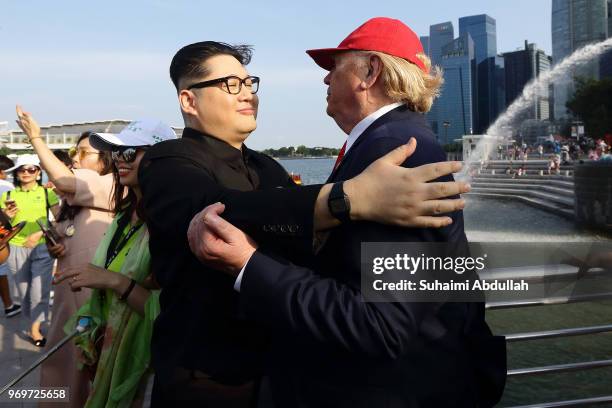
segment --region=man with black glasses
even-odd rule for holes
[[[192,217],[209,204],[222,201],[227,207],[225,217],[251,234],[265,248],[288,255],[295,261],[306,260],[311,253],[313,232],[339,225],[339,221],[330,214],[327,201],[331,186],[309,186],[297,188],[283,168],[274,159],[246,148],[244,142],[256,126],[259,78],[250,75],[246,69],[251,53],[249,48],[208,41],[189,45],[178,51],[171,63],[170,74],[177,91],[185,128],[181,139],[157,144],[148,150],[141,163],[139,175],[144,213],[149,229],[153,273],[161,289],[161,311],[154,328],[152,350],[156,379],[153,395],[153,406],[168,406],[175,402],[211,406],[250,406],[257,398],[258,380],[262,374],[267,335],[259,326],[245,319],[239,310],[238,295],[234,290],[234,279],[202,265],[190,251],[186,233]],[[345,189],[353,204],[350,213],[352,219],[384,220],[401,225],[441,227],[449,224],[450,218],[431,215],[454,211],[463,205],[462,200],[439,200],[443,197],[467,191],[468,187],[462,183],[425,183],[461,168],[459,163],[440,163],[415,169],[404,169],[398,166],[416,148],[413,142],[388,155],[345,184]],[[418,174],[421,181],[404,182],[410,174]]]

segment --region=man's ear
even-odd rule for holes
[[[196,104],[196,100],[195,96],[193,92],[189,90],[184,89],[180,91],[178,96],[181,109],[185,114],[196,116],[197,115]]]
[[[366,76],[363,82],[363,86],[366,88],[369,88],[374,85],[377,80],[381,74],[383,69],[383,65],[381,60],[377,55],[372,55],[368,58],[367,65],[367,71]]]

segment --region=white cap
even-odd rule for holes
[[[22,166],[27,165],[31,165],[36,166],[40,168],[40,161],[37,155],[33,154],[23,154],[25,155],[18,156],[16,162],[15,166],[12,167],[5,170],[7,172],[12,171]]]
[[[92,133],[90,137],[90,144],[95,148],[102,151],[107,151],[119,146],[132,147],[145,146],[149,146],[165,140],[176,139],[176,135],[173,129],[161,121],[153,119],[141,119],[132,122],[123,129],[119,134],[105,133]]]

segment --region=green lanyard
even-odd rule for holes
[[[131,237],[135,234],[142,225],[142,223],[132,226],[128,231],[125,236],[121,239],[122,234],[129,220],[128,216],[126,213],[118,222],[118,227],[114,234],[112,239],[107,250],[107,254],[105,264],[105,270],[109,267],[113,261],[128,242]]]

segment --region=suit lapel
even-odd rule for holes
[[[402,105],[388,112],[373,122],[357,139],[343,158],[339,165],[332,172],[326,182],[327,183],[335,182],[342,168],[346,166],[346,163],[350,160],[359,144],[366,140],[369,134],[385,124],[396,120],[405,119],[407,113],[418,115],[411,111],[404,105]]]

